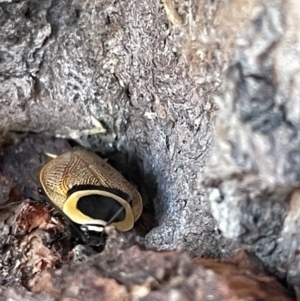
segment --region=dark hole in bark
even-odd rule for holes
[[[84,148],[72,140],[61,139],[41,134],[30,133],[25,135],[21,133],[16,133],[17,138],[13,139],[4,150],[0,160],[2,170],[6,177],[19,185],[22,199],[30,199],[34,201],[43,201],[47,198],[41,195],[39,177],[40,170],[45,164],[51,160],[44,154],[47,152],[59,155],[73,148]],[[112,166],[137,188],[141,195],[143,200],[144,208],[142,215],[136,224],[135,229],[138,235],[145,236],[155,225],[155,218],[153,202],[156,195],[157,188],[155,179],[153,175],[145,174],[142,167],[144,162],[134,154],[125,153],[125,150],[119,151],[114,148],[109,149],[104,147],[102,152],[95,152],[101,157],[108,160],[108,163]],[[18,141],[14,146],[13,141]]]

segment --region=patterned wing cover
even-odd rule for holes
[[[67,198],[67,192],[73,187],[77,185],[93,185],[119,189],[129,195],[132,200],[132,204],[131,205],[135,221],[140,217],[143,207],[142,199],[139,193],[134,186],[127,181],[122,175],[106,162],[94,153],[83,150],[81,150],[67,152],[55,158],[45,165],[40,174],[40,181],[46,193],[52,202],[62,210],[63,205]]]

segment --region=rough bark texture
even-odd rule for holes
[[[211,126],[212,96],[217,90],[220,80],[222,61],[214,56],[214,50],[200,62],[198,56],[205,53],[205,47],[201,46],[199,54],[194,55],[200,41],[192,42],[187,26],[177,29],[167,20],[162,2],[145,1],[78,1],[25,1],[1,4],[1,79],[2,101],[0,129],[4,130],[41,131],[66,137],[74,137],[76,130],[91,127],[90,120],[91,115],[102,121],[107,130],[107,134],[87,141],[82,137],[82,143],[106,154],[116,150],[126,154],[128,162],[126,169],[132,165],[132,174],[128,173],[131,180],[140,186],[145,202],[154,202],[159,225],[146,238],[146,245],[162,249],[190,250],[193,254],[218,257],[227,252],[224,241],[217,229],[209,211],[209,206],[200,180],[205,156],[211,144]],[[201,22],[204,29],[212,26],[212,17],[217,7],[216,3],[195,25]],[[192,7],[191,17],[198,19],[200,7]],[[182,2],[178,12],[186,13],[189,7]],[[195,67],[189,70],[189,59],[193,55]],[[200,83],[196,87],[192,81],[199,77]]]
[[[173,251],[162,252],[144,251],[137,246],[132,244],[133,237],[127,235],[123,236],[111,231],[106,248],[102,254],[92,257],[83,264],[71,265],[60,270],[44,272],[31,280],[30,289],[34,294],[20,290],[2,288],[2,300],[42,300],[47,301],[58,300],[65,301],[69,300],[76,301],[102,300],[119,301],[135,300],[150,301],[172,301],[176,300],[185,301],[226,300],[235,301],[250,300],[289,301],[293,300],[276,280],[264,273],[259,262],[255,261],[246,253],[241,252],[231,259],[225,262],[217,262],[213,260],[198,259],[192,263],[190,258],[185,254],[180,254]]]
[[[130,0],[126,1],[98,0],[2,1],[0,3],[0,117],[1,147],[17,139],[11,132],[44,132],[49,135],[75,139],[79,143],[110,158],[129,180],[138,186],[147,207],[154,206],[157,225],[142,241],[149,248],[186,250],[192,255],[211,257],[222,257],[230,254],[235,247],[242,244],[256,253],[270,271],[288,282],[297,292],[300,279],[299,245],[299,188],[300,181],[299,126],[300,66],[299,53],[300,37],[298,29],[300,10],[296,0],[268,0],[178,1]],[[21,173],[15,177],[18,166],[4,157],[2,161],[11,166],[12,173],[0,177],[2,204],[8,199],[22,200],[17,188],[20,184],[26,190],[27,173]],[[92,115],[103,123],[107,133],[89,137],[82,136],[80,130],[92,128]],[[32,145],[40,154],[52,147],[38,136]],[[15,154],[20,160],[23,148],[18,141]],[[46,158],[36,157],[36,168]],[[37,169],[29,170],[27,174],[37,174]],[[201,277],[208,273],[199,270]],[[117,284],[112,281],[109,285],[113,288]]]
[[[300,280],[299,259],[299,206],[299,144],[299,78],[300,64],[298,58],[300,41],[296,25],[299,20],[299,5],[294,1],[273,1],[272,4],[256,6],[251,22],[240,39],[224,83],[224,92],[217,102],[220,108],[215,128],[215,147],[207,164],[205,182],[211,204],[212,213],[218,222],[220,228],[227,237],[234,238],[247,245],[262,259],[272,272],[283,278],[287,278],[288,282],[293,285],[298,285]]]

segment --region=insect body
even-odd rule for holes
[[[119,231],[129,231],[133,226],[135,221],[140,217],[143,206],[142,199],[138,191],[119,173],[105,161],[95,154],[84,150],[77,150],[66,152],[47,163],[40,172],[40,181],[46,194],[54,205],[60,209],[70,220],[77,224],[85,231],[102,232],[105,226],[111,222]]]

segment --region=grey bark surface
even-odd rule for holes
[[[298,55],[299,35],[294,30],[299,18],[298,5],[293,1],[273,1],[272,4],[261,4],[256,7],[250,25],[240,38],[240,46],[236,50],[224,83],[224,92],[217,101],[220,110],[215,127],[215,146],[206,167],[205,180],[213,214],[222,232],[228,237],[238,240],[256,252],[272,272],[283,278],[287,278],[288,282],[293,285],[299,285],[299,258],[297,250],[299,246],[299,226],[297,221],[299,214],[299,155],[299,86],[298,82],[299,62]]]
[[[161,2],[144,0],[114,1],[99,0],[91,1],[24,1],[15,2],[0,1],[0,130],[4,136],[8,131],[41,132],[60,137],[74,138],[86,147],[104,154],[112,154],[117,151],[125,157],[127,177],[138,186],[146,203],[153,203],[158,224],[143,240],[148,248],[185,250],[196,256],[221,257],[230,254],[236,245],[249,247],[258,255],[271,271],[295,285],[299,282],[299,258],[298,192],[293,190],[300,184],[299,161],[299,36],[297,28],[300,19],[297,1],[223,1],[178,1],[176,9],[183,21],[182,26],[177,26]],[[92,128],[92,115],[103,123],[107,133],[87,138],[78,136],[78,130]]]
[[[199,255],[218,257],[223,253],[224,240],[215,226],[201,182],[201,177],[205,156],[211,144],[211,100],[218,78],[206,79],[210,70],[201,75],[203,83],[195,87],[189,72],[188,62],[181,53],[183,42],[188,47],[187,29],[174,29],[166,18],[163,6],[155,1],[129,1],[125,3],[118,1],[30,1],[23,1],[19,3],[1,3],[1,37],[2,103],[0,128],[4,130],[41,131],[65,137],[71,137],[75,130],[91,128],[90,117],[94,116],[106,126],[107,134],[82,142],[94,149],[106,153],[116,149],[128,155],[129,164],[137,165],[142,172],[145,182],[152,182],[151,188],[143,194],[154,203],[159,224],[146,238],[145,242],[150,248],[186,250]],[[182,11],[187,10],[186,4],[182,3]]]

